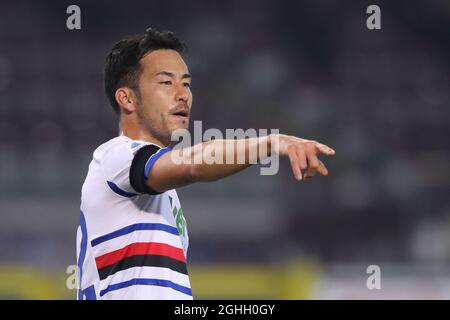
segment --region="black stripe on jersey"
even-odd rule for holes
[[[144,176],[145,174],[145,166],[149,158],[161,149],[155,145],[146,145],[138,150],[133,159],[130,169],[129,177],[131,186],[139,193],[144,193],[153,195],[160,194],[160,192],[157,192],[148,187]]]
[[[125,270],[134,267],[142,267],[146,266],[153,267],[161,267],[168,268],[174,271],[188,275],[186,263],[180,261],[169,257],[158,255],[136,255],[134,256],[128,257],[121,260],[112,265],[103,268],[98,270],[101,281],[105,279],[109,276],[119,271]]]

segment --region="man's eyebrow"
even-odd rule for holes
[[[170,77],[174,77],[175,75],[174,73],[165,71],[161,71],[161,72],[156,73],[156,75],[165,75]],[[189,74],[183,74],[181,78],[184,79],[188,78],[189,79],[193,77]]]

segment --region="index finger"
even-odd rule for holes
[[[322,153],[326,155],[331,156],[335,155],[335,150],[325,145],[320,143],[316,143],[316,146],[318,150]]]

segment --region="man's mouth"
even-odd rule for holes
[[[172,115],[184,117],[188,117],[189,113],[187,110],[182,110],[172,113]]]

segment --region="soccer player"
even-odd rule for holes
[[[114,45],[106,60],[104,79],[106,95],[119,118],[119,135],[101,145],[94,151],[86,179],[82,188],[80,223],[77,233],[77,256],[79,285],[78,299],[193,299],[186,264],[188,244],[188,235],[185,218],[175,189],[200,181],[214,181],[241,171],[260,159],[251,159],[251,154],[260,154],[256,150],[267,148],[269,154],[289,157],[295,178],[301,181],[318,173],[325,176],[329,173],[324,165],[318,158],[317,154],[334,155],[335,151],[327,146],[318,142],[280,134],[237,140],[213,140],[181,149],[172,149],[171,135],[177,129],[187,129],[192,104],[191,79],[188,68],[181,55],[184,46],[172,32],[160,32],[149,28],[145,33],[122,40]],[[188,160],[202,155],[202,147],[208,147],[225,157],[226,153],[236,149],[234,160],[240,155],[244,155],[244,163],[216,163]],[[175,161],[175,152],[184,162]]]

